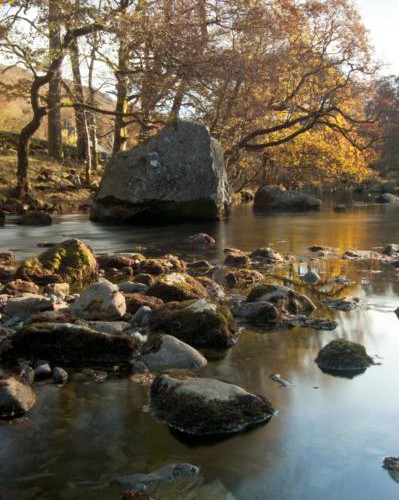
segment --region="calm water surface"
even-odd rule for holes
[[[293,270],[303,272],[308,263],[327,279],[334,275],[346,276],[355,283],[342,292],[337,285],[333,291],[342,295],[357,295],[363,299],[363,308],[349,313],[333,313],[319,307],[314,316],[334,317],[340,326],[333,332],[321,332],[300,328],[282,332],[243,331],[237,345],[228,351],[223,359],[211,362],[200,373],[241,385],[250,391],[267,395],[279,413],[266,425],[212,445],[185,443],[177,439],[164,424],[158,422],[146,411],[149,387],[126,379],[115,379],[102,383],[74,381],[64,387],[36,386],[39,401],[26,419],[0,425],[0,500],[114,499],[119,497],[119,490],[106,484],[115,476],[152,471],[171,462],[189,462],[201,466],[201,475],[185,486],[174,486],[157,495],[156,499],[247,500],[391,500],[399,498],[399,487],[380,466],[385,455],[399,455],[399,321],[392,311],[399,306],[399,275],[390,267],[377,262],[349,263],[338,259],[313,261],[306,249],[312,244],[368,249],[399,241],[399,207],[373,206],[352,208],[347,214],[335,214],[328,210],[313,214],[254,216],[250,205],[235,208],[230,219],[219,224],[183,225],[172,227],[115,227],[92,224],[81,216],[65,216],[52,228],[25,228],[11,225],[0,229],[1,249],[14,249],[20,259],[38,252],[37,243],[44,240],[57,242],[69,237],[81,237],[97,251],[131,251],[143,247],[150,251],[188,252],[183,239],[194,232],[204,231],[216,236],[219,247],[206,257],[214,262],[221,261],[223,247],[233,246],[248,250],[271,244],[279,251],[305,257],[305,262]],[[313,362],[318,350],[329,341],[339,337],[362,342],[370,354],[382,356],[382,366],[374,366],[352,380],[323,374]],[[268,377],[276,371],[293,383],[293,387],[281,388]],[[316,300],[322,298],[325,287],[318,290],[305,290]]]

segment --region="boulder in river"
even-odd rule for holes
[[[364,346],[358,343],[349,341],[344,339],[338,339],[332,341],[320,350],[315,361],[322,370],[329,372],[357,372],[363,371],[368,367],[374,364],[373,359],[368,355]]]
[[[66,282],[70,283],[91,281],[97,278],[98,274],[98,269],[97,262],[90,248],[78,239],[70,239],[48,249],[38,256],[27,259],[17,270],[17,277],[23,279],[32,281],[38,284],[45,284],[57,282]]]
[[[35,403],[36,397],[32,389],[29,385],[23,383],[13,377],[0,378],[0,418],[14,418],[22,415],[31,409]]]
[[[160,277],[147,291],[147,295],[160,298],[165,302],[178,301],[182,301],[194,299],[203,299],[210,298],[205,288],[199,281],[187,274],[183,273],[172,273]]]
[[[177,120],[171,125],[166,127],[153,137],[129,151],[119,153],[112,158],[106,168],[91,211],[91,220],[125,222],[165,221],[170,222],[187,219],[217,219],[226,215],[231,201],[222,149],[217,141],[211,137],[207,128],[203,125],[182,120]]]
[[[253,302],[257,301],[270,302],[276,306],[282,313],[286,312],[292,314],[310,314],[316,307],[310,299],[304,295],[297,292],[285,286],[269,284],[259,284],[253,288],[247,297],[247,302]]]
[[[27,226],[46,226],[52,224],[52,216],[46,212],[40,211],[30,211],[22,216],[18,222],[19,224]]]
[[[196,370],[206,365],[208,361],[197,350],[185,343],[170,335],[153,336],[144,346],[139,359],[146,364],[150,370],[164,371],[170,369]]]
[[[321,206],[321,200],[309,195],[290,190],[281,189],[279,186],[263,186],[258,189],[255,195],[254,204],[254,209],[258,211],[300,211],[319,210]]]
[[[167,333],[192,346],[198,348],[226,348],[234,344],[238,337],[238,327],[229,309],[219,304],[215,304],[204,299],[180,302],[171,302],[152,312],[150,322],[150,330],[155,333]]]
[[[88,287],[83,292],[70,307],[71,313],[78,317],[88,320],[118,320],[123,317],[126,312],[126,302],[124,296],[119,291],[117,286],[104,279],[98,283],[92,284]]]
[[[256,302],[246,302],[239,306],[233,309],[234,316],[241,318],[249,323],[256,325],[263,326],[267,326],[275,324],[281,320],[281,315],[278,309],[272,303],[263,301]]]
[[[172,428],[184,433],[197,436],[214,436],[239,432],[249,427],[265,422],[273,416],[274,410],[269,400],[265,397],[252,394],[237,386],[214,379],[189,377],[189,376],[173,377],[164,374],[157,377],[151,385],[151,407],[156,417],[165,422]]]

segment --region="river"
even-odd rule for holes
[[[188,253],[184,238],[201,230],[214,236],[219,244],[206,257],[213,262],[222,262],[224,247],[230,246],[248,250],[271,244],[280,252],[304,257],[304,262],[293,265],[292,274],[303,273],[308,265],[320,272],[322,277],[343,276],[355,283],[341,292],[337,284],[336,293],[361,297],[362,307],[351,312],[331,312],[321,307],[314,316],[336,318],[338,329],[328,332],[296,327],[285,331],[265,332],[248,329],[243,331],[237,344],[221,359],[210,361],[200,374],[236,383],[252,392],[266,394],[279,412],[268,424],[216,443],[186,443],[174,436],[163,423],[157,422],[148,411],[148,386],[125,378],[115,378],[103,383],[73,380],[62,388],[51,385],[36,385],[38,402],[25,419],[0,424],[0,500],[97,500],[119,498],[119,490],[107,484],[116,476],[152,471],[172,462],[187,462],[200,466],[202,474],[183,489],[166,488],[156,499],[245,500],[397,500],[399,487],[381,466],[385,455],[399,455],[399,399],[396,392],[399,385],[399,320],[393,312],[399,305],[399,274],[391,267],[372,260],[356,263],[335,259],[312,260],[307,248],[315,244],[346,248],[368,249],[399,241],[399,207],[373,205],[352,207],[346,214],[335,214],[329,208],[310,214],[253,215],[251,205],[234,207],[230,219],[217,223],[155,227],[116,227],[90,223],[85,216],[63,216],[50,228],[29,228],[10,224],[0,229],[1,249],[14,249],[19,259],[38,253],[37,243],[41,241],[57,242],[70,237],[80,237],[99,252],[144,250],[155,254],[159,252]],[[314,362],[318,350],[332,339],[340,337],[363,343],[370,354],[379,356],[382,363],[351,379],[323,374]],[[281,388],[268,377],[276,371],[292,383],[293,387]],[[306,288],[305,292],[318,301],[324,291]]]

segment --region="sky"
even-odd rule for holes
[[[379,60],[388,65],[382,69],[384,74],[399,74],[399,0],[354,0],[362,17],[364,24],[370,32],[372,42]]]

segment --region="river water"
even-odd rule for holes
[[[156,227],[117,227],[92,224],[84,216],[65,216],[50,228],[27,228],[11,225],[0,229],[1,249],[14,249],[20,259],[38,252],[37,243],[44,240],[57,242],[70,237],[81,237],[97,251],[131,251],[143,248],[150,252],[188,253],[184,240],[189,235],[202,230],[216,237],[219,246],[205,257],[214,262],[222,261],[224,247],[232,246],[247,250],[271,244],[282,253],[305,257],[290,270],[293,280],[309,266],[319,271],[324,280],[337,275],[355,283],[346,288],[337,285],[328,291],[338,296],[359,296],[363,307],[351,312],[332,312],[320,307],[313,316],[335,318],[340,326],[331,333],[297,327],[286,331],[268,332],[244,329],[237,344],[220,359],[209,362],[200,374],[239,384],[250,391],[267,395],[279,413],[266,425],[216,443],[186,443],[174,436],[163,423],[157,422],[147,410],[148,386],[128,379],[111,379],[103,383],[74,380],[62,388],[50,385],[36,386],[38,402],[25,419],[0,425],[0,500],[119,499],[119,489],[107,484],[116,476],[152,471],[172,462],[188,462],[201,467],[201,475],[187,484],[171,486],[154,497],[158,499],[243,500],[396,500],[399,496],[399,486],[381,466],[385,455],[399,455],[399,396],[399,320],[393,312],[399,305],[399,276],[392,267],[372,260],[356,263],[335,259],[312,260],[307,247],[316,244],[338,247],[343,251],[348,248],[368,249],[399,241],[399,206],[355,206],[346,214],[335,214],[329,209],[310,214],[253,215],[251,206],[236,207],[229,220],[218,223]],[[323,374],[314,362],[318,350],[332,339],[341,337],[363,343],[371,355],[379,355],[382,363],[351,379]],[[291,388],[281,388],[268,377],[276,371],[294,384]],[[302,289],[317,301],[326,289]]]

